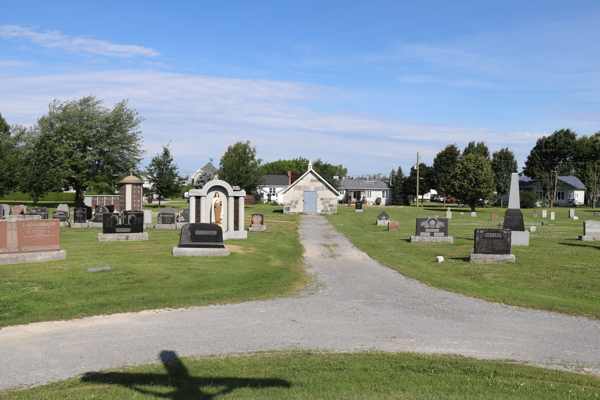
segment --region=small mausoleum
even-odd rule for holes
[[[143,209],[143,181],[131,174],[118,183],[119,189],[119,195],[120,211],[129,211],[127,210],[140,211]]]
[[[312,162],[309,161],[308,170],[290,186],[280,193],[283,195],[284,210],[284,214],[310,213],[323,214],[333,214],[337,212],[337,200],[339,195],[338,191],[334,188],[314,170],[312,168]]]
[[[240,190],[239,187],[232,188],[227,182],[220,180],[212,180],[207,183],[200,189],[191,189],[189,192],[189,221],[192,223],[212,223],[220,226],[223,232],[223,239],[247,239],[248,235],[244,228],[244,197],[246,194],[245,190]]]

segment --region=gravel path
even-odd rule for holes
[[[306,262],[320,284],[316,289],[302,296],[238,304],[101,316],[70,321],[37,323],[0,329],[0,389],[24,385],[39,384],[71,377],[84,372],[129,365],[157,362],[159,353],[164,350],[174,351],[180,356],[193,356],[278,349],[325,349],[344,352],[374,349],[393,352],[453,353],[485,359],[511,359],[554,368],[566,368],[600,375],[600,321],[529,310],[487,302],[430,288],[380,265],[355,248],[321,216],[303,216],[300,229],[301,240],[306,249]]]

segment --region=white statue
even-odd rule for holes
[[[210,222],[219,225],[223,229],[224,210],[223,203],[220,197],[219,193],[215,193],[215,196],[212,202],[211,209],[211,218]]]

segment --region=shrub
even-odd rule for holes
[[[59,192],[57,193],[49,193],[42,198],[38,201],[44,201],[66,203],[73,203],[75,199],[75,192]],[[31,201],[29,194],[25,193],[15,192],[4,196],[0,200],[7,201],[24,201],[28,202]]]
[[[528,191],[520,191],[520,208],[535,208],[538,200],[538,197],[536,193]]]

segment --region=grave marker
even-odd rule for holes
[[[252,214],[251,220],[252,222],[251,226],[249,228],[250,231],[265,231],[266,229],[266,225],[264,225],[264,214]]]
[[[501,263],[509,261],[515,262],[516,258],[511,252],[511,237],[512,231],[509,229],[489,229],[475,229],[475,234],[474,253],[470,253],[470,261],[478,263]]]
[[[389,221],[388,224],[388,231],[395,231],[399,230],[399,223],[396,221]]]
[[[224,246],[223,235],[221,227],[215,224],[207,223],[191,223],[183,226],[180,233],[180,241],[178,246],[173,248],[173,256],[224,256],[230,254],[230,250]]]
[[[591,241],[600,240],[600,221],[589,220],[584,222],[584,235],[579,236],[579,239],[583,241]]]
[[[387,225],[389,221],[389,215],[384,211],[382,211],[378,216],[376,220],[376,225]]]
[[[411,243],[453,243],[453,237],[448,236],[448,218],[428,217],[423,217],[421,218],[416,218],[416,235],[410,237]]]

